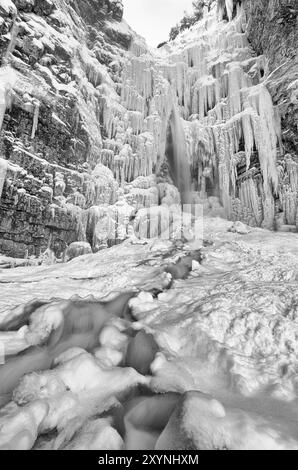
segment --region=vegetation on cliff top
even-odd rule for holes
[[[206,6],[209,12],[209,10],[216,0],[193,0],[193,12],[191,15],[184,11],[184,15],[180,22],[175,25],[171,30],[169,36],[170,40],[174,40],[178,35],[178,34],[187,29],[188,29],[203,17],[204,9]]]

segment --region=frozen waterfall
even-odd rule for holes
[[[190,166],[188,160],[188,156],[186,146],[186,140],[181,118],[180,117],[177,107],[174,106],[170,119],[170,125],[169,125],[167,141],[166,152],[167,159],[171,170],[172,178],[179,190],[182,204],[187,204],[191,203],[191,195],[190,197],[191,183]]]

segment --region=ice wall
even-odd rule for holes
[[[219,196],[228,218],[239,219],[253,225],[262,225],[268,228],[273,228],[275,213],[275,201],[278,191],[277,156],[279,152],[280,136],[280,119],[278,111],[273,105],[271,97],[266,85],[266,64],[263,57],[255,57],[249,46],[246,36],[246,18],[241,6],[237,5],[237,16],[232,20],[233,2],[226,1],[226,7],[230,21],[218,21],[215,8],[201,21],[164,48],[162,60],[168,62],[159,66],[173,89],[185,123],[188,145],[188,157],[197,176],[197,189],[202,197]]]
[[[219,197],[228,218],[242,220],[252,225],[274,228],[276,201],[278,197],[285,212],[285,218],[292,221],[296,217],[295,186],[289,191],[280,190],[276,159],[281,152],[280,119],[278,109],[273,106],[270,94],[266,86],[267,72],[266,62],[263,56],[256,57],[249,46],[246,35],[246,17],[241,5],[237,4],[237,16],[232,20],[233,2],[226,0],[226,10],[230,21],[218,20],[218,15],[215,8],[199,23],[159,50],[127,56],[121,76],[121,95],[116,106],[108,106],[104,120],[109,139],[108,146],[104,141],[101,156],[102,163],[107,164],[120,184],[133,181],[137,177],[158,173],[162,163],[167,160],[166,141],[171,116],[175,115],[184,128],[187,138],[187,152],[181,152],[180,161],[191,165],[196,188],[202,198],[213,196]],[[292,197],[292,202],[285,202]]]

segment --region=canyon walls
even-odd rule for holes
[[[67,246],[75,241],[89,242],[94,252],[128,237],[133,220],[143,220],[142,234],[157,233],[162,223],[166,209],[156,207],[177,205],[181,200],[171,166],[169,154],[171,126],[173,134],[173,115],[178,114],[180,139],[175,144],[184,174],[191,172],[187,201],[203,205],[206,214],[241,220],[251,225],[290,231],[297,230],[297,199],[298,191],[296,114],[297,110],[297,77],[293,59],[296,41],[293,17],[282,26],[271,1],[265,13],[250,2],[224,2],[218,16],[215,6],[194,26],[160,49],[153,50],[122,20],[123,8],[120,0],[41,0],[0,0],[0,59],[0,253],[18,257],[39,256],[49,248],[60,258]],[[150,211],[154,214],[156,227],[150,227]],[[293,14],[289,6],[283,19]],[[288,66],[282,64],[286,50]]]
[[[0,2],[1,23],[0,116],[1,133],[0,154],[1,159],[0,252],[21,257],[29,255],[37,256],[49,246],[60,255],[70,242],[87,238],[82,215],[83,210],[102,203],[113,204],[116,200],[117,183],[108,169],[96,166],[104,144],[103,118],[104,110],[118,100],[118,77],[125,53],[133,42],[133,33],[122,20],[123,9],[121,1],[110,1],[18,0],[14,2],[7,0]]]

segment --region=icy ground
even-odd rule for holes
[[[47,370],[27,374],[16,387],[8,402],[0,410],[0,448],[23,449],[37,448],[98,449],[298,449],[297,365],[298,337],[297,323],[298,315],[298,234],[274,233],[261,229],[237,227],[236,232],[231,231],[232,223],[218,218],[205,220],[204,245],[199,252],[193,253],[192,270],[186,279],[173,279],[166,266],[190,252],[188,245],[159,240],[128,241],[111,249],[78,258],[64,265],[24,267],[0,271],[0,321],[3,329],[9,325],[11,331],[1,331],[0,340],[8,355],[13,355],[33,345],[42,345],[54,330],[59,330],[65,301],[75,296],[109,300],[123,292],[138,291],[138,297],[129,300],[135,323],[126,318],[106,317],[96,345],[87,353],[78,339],[67,351],[55,349],[57,355]],[[145,376],[130,368],[123,367],[123,358],[131,338],[127,333],[130,327],[153,335],[159,349],[151,365],[151,373]],[[29,349],[36,371],[46,359],[44,348]],[[8,397],[4,382],[6,366],[0,367],[0,395]],[[31,314],[29,325],[21,325],[25,307]],[[30,307],[32,301],[52,300],[51,305]],[[144,335],[143,347],[149,349],[145,344],[150,336]]]

